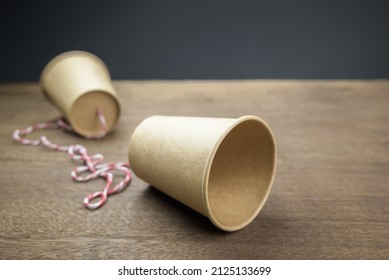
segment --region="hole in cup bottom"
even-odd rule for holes
[[[219,226],[227,230],[236,230],[243,227],[253,220],[263,206],[270,188],[274,171],[275,151],[275,144],[272,135],[267,126],[256,120],[249,119],[237,124],[225,137],[218,148],[214,157],[209,175],[208,184],[208,195],[209,209],[212,221]]]

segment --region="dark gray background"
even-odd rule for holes
[[[22,3],[17,1],[3,2],[1,10],[0,81],[33,81],[38,79],[42,69],[51,58],[64,51],[78,49],[89,51],[99,56],[107,63],[114,79],[230,79],[253,78],[389,78],[389,1],[278,1],[274,0],[262,1],[237,0],[233,1],[184,1],[93,1],[62,1],[26,1]]]

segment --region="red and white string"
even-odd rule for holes
[[[122,191],[129,183],[132,177],[128,162],[116,163],[107,163],[103,164],[104,156],[99,153],[90,155],[85,147],[77,144],[68,146],[64,146],[52,143],[48,140],[46,136],[41,136],[37,139],[31,140],[23,137],[37,130],[50,129],[63,129],[69,131],[73,131],[72,127],[61,118],[60,118],[54,122],[40,123],[30,126],[24,129],[15,130],[13,134],[13,139],[22,144],[35,146],[42,145],[59,152],[67,152],[74,161],[80,161],[84,164],[75,168],[71,173],[71,177],[78,182],[87,182],[99,178],[103,178],[106,182],[104,189],[100,191],[91,194],[84,198],[84,206],[90,209],[95,209],[101,207],[107,201],[108,196]],[[102,132],[99,136],[87,137],[89,139],[99,139],[105,136],[108,131],[105,119],[103,113],[99,110],[97,110],[97,115],[101,124]],[[114,176],[112,171],[121,171],[124,175],[124,179],[115,186],[112,186]],[[92,203],[93,199],[98,199],[97,202]],[[89,171],[89,174],[85,175],[83,174]]]

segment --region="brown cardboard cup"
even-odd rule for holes
[[[211,118],[152,116],[143,121],[134,131],[129,144],[129,161],[133,170],[137,176],[158,189],[188,206],[206,216],[219,228],[226,231],[233,231],[238,230],[249,224],[257,215],[263,206],[269,194],[275,173],[276,155],[276,146],[274,137],[268,125],[258,117],[252,116],[245,116],[237,119],[225,118]]]
[[[97,109],[101,110],[106,120],[108,131],[112,130],[118,120],[120,112],[120,107],[118,97],[113,87],[108,68],[100,59],[92,54],[81,51],[70,51],[59,55],[49,62],[42,72],[40,80],[43,91],[46,97],[60,110],[76,132],[87,137],[101,136],[102,130],[101,124],[97,116]]]

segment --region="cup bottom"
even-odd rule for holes
[[[117,100],[110,94],[100,91],[91,91],[80,96],[74,103],[71,108],[68,118],[68,120],[76,132],[87,137],[95,137],[101,135],[102,131],[101,124],[97,116],[97,109],[101,110],[106,121],[108,131],[112,130],[118,120],[120,109]]]

